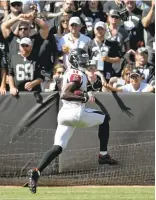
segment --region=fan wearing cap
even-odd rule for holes
[[[149,83],[151,79],[155,74],[155,67],[149,63],[148,62],[148,51],[145,47],[141,47],[140,49],[139,47],[135,53],[135,64],[136,68],[138,68],[143,75],[143,79],[144,77],[143,81],[147,83]]]
[[[11,14],[10,18],[17,16],[22,13],[22,8],[23,4],[22,0],[10,0],[10,8]]]
[[[4,4],[3,8],[4,10],[4,15],[3,22],[6,21],[7,21],[14,18],[15,17],[16,17],[22,13],[23,13],[22,7],[23,5],[22,0],[10,0],[10,4],[9,5],[9,1],[5,1],[8,3]],[[15,31],[18,25],[18,22],[14,23],[11,27],[12,31]]]
[[[44,80],[44,76],[42,74],[42,70],[46,69],[44,67],[40,65],[40,58],[32,53],[32,49],[33,45],[31,39],[29,38],[24,38],[22,39],[21,39],[19,47],[19,53],[11,56],[11,63],[8,70],[9,80],[10,94],[13,94],[11,95],[16,96],[19,90],[20,91],[40,91],[41,88],[40,87],[41,82]]]
[[[52,27],[50,31],[50,32],[54,33],[58,33],[57,32],[60,22],[62,16],[68,16],[70,18],[74,16],[80,16],[76,14],[78,13],[75,13],[76,7],[76,5],[77,1],[71,0],[64,0],[63,3],[61,10],[61,12],[56,13],[55,11],[51,13],[46,13],[47,17],[48,18],[52,18],[54,19],[50,20],[49,19],[50,27]],[[57,3],[61,3],[60,2],[56,2],[55,6]]]
[[[109,14],[108,15],[107,34],[106,32],[105,39],[106,39],[118,42],[119,45],[121,49],[122,53],[123,56],[130,48],[129,43],[129,35],[128,33],[122,25],[121,27],[121,22],[120,13],[116,10],[112,10],[114,9],[110,10]]]
[[[7,20],[17,16],[23,12],[22,9],[23,4],[22,0],[10,0],[10,14],[7,15],[9,16],[5,16],[4,20]],[[8,6],[5,5],[4,10],[8,10]]]
[[[138,69],[136,68],[135,68],[131,71],[130,78],[130,84],[126,84],[126,85],[116,88],[115,88],[108,84],[104,84],[105,87],[111,91],[116,92],[154,92],[154,87],[153,87],[150,85],[146,83],[143,83],[142,80],[142,75]]]
[[[32,11],[31,13],[23,14],[21,14],[17,16],[2,23],[1,27],[4,38],[7,39],[9,50],[9,51],[8,55],[12,55],[17,53],[19,49],[19,47],[20,39],[24,37],[31,37],[36,54],[44,54],[46,57],[46,59],[42,61],[46,61],[52,60],[48,58],[49,55],[47,50],[47,46],[51,46],[53,45],[53,49],[57,49],[55,48],[56,44],[55,39],[52,41],[55,41],[51,44],[49,41],[45,40],[48,36],[49,30],[47,23],[42,19],[38,19],[36,16],[36,11]],[[38,33],[34,34],[36,35],[31,36],[31,27],[32,21],[33,19],[35,23],[39,28]],[[16,31],[13,31],[11,27],[18,22],[19,24]],[[50,65],[52,63],[48,64]],[[43,52],[45,52],[46,50],[46,53]]]
[[[101,21],[106,22],[107,20],[107,16],[105,12],[103,12],[103,8],[102,3],[101,1],[89,0],[91,1],[86,1],[81,13],[80,16],[83,20],[85,23],[85,35],[89,36],[92,40],[94,36],[94,26],[96,22]]]
[[[68,59],[69,52],[73,49],[80,48],[84,49],[85,48],[85,44],[91,40],[91,39],[83,34],[80,33],[81,27],[81,21],[79,17],[71,17],[69,21],[69,33],[64,35],[59,41],[58,47],[59,45],[60,49],[59,50],[63,52],[63,54],[64,64],[65,68],[69,68],[70,66]]]
[[[104,76],[107,81],[108,82],[110,78],[114,75],[114,71],[111,64],[120,62],[120,52],[119,52],[117,47],[114,49],[113,50],[107,45],[105,40],[104,40],[106,32],[107,32],[107,28],[105,23],[101,21],[100,21],[96,23],[94,29],[95,38],[86,44],[86,48],[88,49],[89,57],[90,55],[90,60],[96,60],[97,62],[97,70],[99,70]]]
[[[90,62],[90,66],[88,67],[87,68],[85,72],[85,75],[86,73],[88,79],[87,88],[87,92],[92,91],[103,91],[102,85],[106,82],[106,81],[102,73],[97,70],[96,62],[95,60],[91,60]]]
[[[47,23],[42,19],[37,18],[36,16],[36,12],[34,9],[32,12],[25,14],[19,14],[19,15],[7,20],[2,23],[1,27],[4,38],[8,40],[9,46],[10,54],[16,53],[18,49],[19,43],[19,39],[23,37],[32,37],[32,39],[36,39],[40,40],[38,42],[42,41],[43,39],[47,39],[49,31],[49,27]],[[38,33],[33,36],[31,36],[31,25],[33,21],[37,25],[39,29]],[[18,22],[18,27],[17,25],[16,30],[12,30],[12,26],[17,24]],[[15,52],[12,52],[13,51]]]

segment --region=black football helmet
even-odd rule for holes
[[[79,69],[81,71],[85,71],[89,64],[89,56],[87,52],[83,49],[79,48],[78,48],[71,50],[71,52],[69,54],[69,61],[71,65],[71,67],[75,69]]]

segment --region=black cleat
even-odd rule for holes
[[[109,154],[105,154],[107,155],[99,155],[99,159],[98,160],[99,164],[103,164],[116,165],[118,164],[118,161],[114,159],[113,160]]]
[[[33,169],[28,172],[29,177],[29,181],[28,185],[31,192],[31,193],[35,194],[36,192],[37,182],[39,178],[40,174],[38,170],[37,169]]]

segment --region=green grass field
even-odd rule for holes
[[[120,186],[122,187],[48,187],[43,188],[39,187],[38,192],[35,194],[31,194],[28,189],[29,188],[20,188],[4,187],[0,187],[0,200],[154,200],[154,187],[124,187]]]

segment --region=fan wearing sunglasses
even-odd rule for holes
[[[22,7],[23,5],[22,0],[11,0],[10,3],[10,9],[12,13],[16,16],[18,16],[21,12],[22,14]]]
[[[6,21],[2,23],[1,28],[4,38],[7,39],[8,44],[9,48],[9,54],[12,55],[17,53],[19,49],[19,46],[20,38],[26,37],[30,37],[31,36],[31,38],[36,49],[36,53],[39,51],[46,49],[43,47],[41,50],[42,43],[44,46],[44,39],[47,39],[49,31],[48,24],[41,19],[37,18],[36,17],[36,11],[32,11],[31,13],[23,14],[21,14]],[[33,19],[36,24],[37,24],[39,28],[39,32],[33,36],[32,37],[31,34],[31,26]],[[16,26],[16,30],[15,32],[12,28],[12,26],[17,24],[18,22],[18,26]]]
[[[154,87],[153,87],[150,85],[146,83],[143,83],[142,80],[142,75],[138,69],[136,68],[134,68],[131,72],[129,76],[130,76],[130,83],[117,88],[112,87],[110,84],[104,84],[104,88],[105,87],[111,91],[116,92],[154,92]]]
[[[31,40],[32,39],[24,37],[26,38],[21,39],[19,46],[19,53],[12,55],[11,59],[11,63],[8,70],[9,77],[9,81],[10,93],[11,94],[14,96],[16,96],[19,90],[20,91],[39,91],[41,90],[40,85],[41,83],[44,79],[44,77],[41,72],[45,69],[44,68],[43,66],[42,68],[39,62],[39,57],[34,55],[32,51],[33,45]]]
[[[2,6],[4,10],[4,21],[7,20],[11,19],[12,18],[17,16],[23,12],[22,9],[23,5],[22,0],[10,0],[10,4],[9,5],[7,1],[4,1],[5,3],[4,2]]]
[[[117,10],[111,9],[108,16],[108,22],[107,31],[105,35],[105,38],[108,44],[108,46],[110,46],[112,57],[114,57],[115,61],[115,62],[112,63],[112,67],[114,71],[114,75],[116,76],[120,76],[122,71],[120,63],[121,59],[128,50],[130,49],[129,44],[129,36],[127,31],[121,26],[120,14]],[[116,54],[118,48],[119,55],[120,53],[120,59]]]

